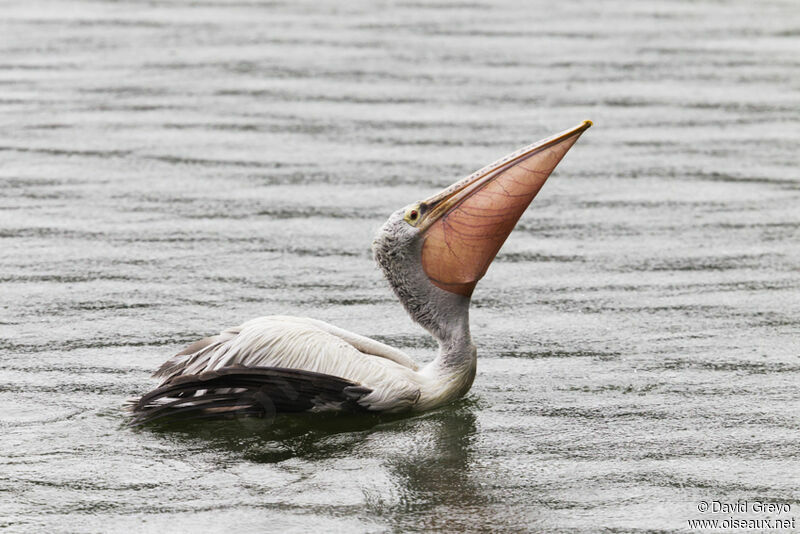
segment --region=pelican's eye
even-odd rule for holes
[[[420,206],[415,206],[408,209],[406,212],[404,219],[407,223],[415,227],[420,218]]]

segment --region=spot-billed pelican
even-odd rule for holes
[[[357,410],[392,412],[428,410],[459,398],[469,390],[476,373],[477,352],[470,335],[468,315],[471,294],[520,217],[564,155],[591,123],[587,122],[515,152],[461,180],[432,197],[394,212],[373,239],[373,255],[408,314],[438,340],[440,350],[434,360],[422,368],[403,352],[385,344],[314,319],[283,316],[261,317],[194,343],[163,364],[153,376],[162,379],[160,386],[133,403],[134,424],[180,414],[194,418],[228,415],[261,415],[282,412]]]

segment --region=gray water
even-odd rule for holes
[[[800,518],[800,176],[800,9],[795,1],[491,2],[22,1],[0,5],[0,527],[12,532],[405,532],[415,530],[572,532],[687,531],[689,518]],[[187,343],[262,314],[313,316],[397,346],[425,362],[434,355],[432,340],[405,315],[370,258],[371,237],[389,213],[522,146],[588,119],[594,121],[535,201],[475,292],[471,325],[480,356],[477,380],[467,399],[430,413],[408,418],[297,418],[134,430],[126,427],[123,401],[154,386],[149,372]],[[786,503],[790,514],[699,514],[702,501]]]

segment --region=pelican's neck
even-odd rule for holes
[[[427,367],[434,367],[446,373],[460,370],[474,365],[476,350],[471,338],[469,326],[469,312],[470,298],[442,291],[438,299],[440,313],[435,315],[436,323],[435,328],[427,328],[437,340],[439,345],[439,352],[437,356]]]
[[[422,240],[418,237],[404,240],[398,237],[402,232],[392,227],[406,225],[402,220],[398,222],[391,219],[372,243],[375,257],[395,293],[412,318],[435,337],[439,344],[439,352],[436,358],[420,371],[428,377],[431,385],[430,398],[433,405],[460,397],[468,391],[475,374],[477,353],[471,339],[469,327],[469,314],[470,298],[446,291],[432,284],[423,270],[421,259]],[[417,407],[425,405],[424,395]]]
[[[420,373],[428,378],[428,387],[424,389],[416,407],[420,410],[428,409],[462,397],[469,391],[476,373],[477,361],[477,350],[472,341],[469,328],[469,298],[444,292],[451,296],[452,304],[447,307],[448,313],[440,314],[441,322],[432,334],[438,339],[439,351],[435,359],[423,368]]]

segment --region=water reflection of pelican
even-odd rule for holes
[[[387,463],[398,491],[397,502],[389,506],[374,506],[374,512],[388,517],[392,523],[402,531],[416,530],[422,524],[430,531],[463,531],[473,529],[481,513],[475,514],[474,510],[488,504],[488,499],[472,472],[474,441],[477,430],[476,420],[471,403],[466,401],[437,410],[423,417],[396,425],[405,435],[405,439],[413,440],[414,446],[405,448]],[[460,515],[464,517],[471,517],[472,525],[458,525]]]
[[[193,344],[164,364],[154,375],[163,379],[161,386],[134,403],[135,423],[176,415],[196,417],[309,411],[360,410],[384,412],[422,411],[440,406],[464,395],[471,386],[476,370],[476,350],[471,340],[468,315],[471,293],[517,222],[563,156],[591,123],[587,122],[516,152],[457,182],[431,198],[395,212],[383,226],[373,244],[374,255],[395,292],[410,315],[439,341],[438,357],[422,368],[401,350],[313,319],[276,316],[260,318]]]

